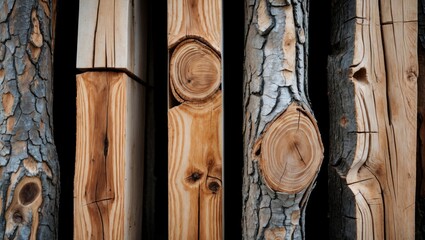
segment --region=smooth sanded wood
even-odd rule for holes
[[[295,104],[291,104],[280,117],[275,120],[266,131],[262,140],[260,149],[255,149],[254,153],[262,156],[259,160],[259,164],[265,182],[269,188],[277,192],[282,192],[290,194],[295,194],[300,192],[310,185],[317,174],[317,171],[320,167],[323,156],[323,146],[318,132],[318,128],[313,116],[307,111]]]
[[[146,68],[145,57],[146,32],[145,30],[147,25],[142,22],[145,15],[145,7],[141,7],[142,1],[138,0],[133,1],[129,0],[80,0],[79,9],[78,46],[77,44],[77,68],[85,70],[96,68],[113,68],[123,70],[130,74],[134,74],[137,78],[144,80]]]
[[[223,140],[222,125],[221,63],[221,1],[211,0],[168,0],[168,24],[169,80],[168,145],[168,239],[222,239],[223,235],[222,222],[222,188],[224,184],[222,180],[222,144]]]
[[[168,0],[168,46],[174,46],[186,38],[200,38],[212,46],[216,51],[220,51],[221,47],[222,32],[221,23],[221,13],[222,9],[221,5],[221,1],[213,0]]]
[[[398,1],[373,1],[353,0],[342,3],[333,2],[333,25],[332,50],[329,63],[329,75],[331,122],[331,166],[330,170],[331,204],[331,237],[337,239],[415,239],[415,184],[416,180],[417,84],[418,67],[417,58],[417,1],[410,0]]]
[[[222,239],[222,123],[222,105],[221,94],[216,94],[211,100],[202,104],[185,103],[169,110],[169,201],[169,239]]]
[[[60,185],[59,176],[59,164],[53,137],[53,58],[55,9],[54,2],[50,1],[9,0],[0,2],[0,130],[0,239],[58,239],[58,218]]]
[[[244,145],[243,200],[242,239],[305,239],[305,208],[323,159],[323,148],[319,131],[307,98],[307,85],[308,1],[275,1],[261,0],[257,1],[246,1],[245,10],[246,15],[244,77]]]
[[[220,86],[221,80],[221,58],[209,46],[195,39],[189,39],[180,43],[172,53],[170,63],[170,84],[173,95],[179,102],[190,101],[202,101],[208,99],[217,91]]]
[[[74,239],[137,239],[141,234],[143,179],[144,125],[144,87],[123,73],[111,72],[87,72],[77,76],[77,146],[74,191]]]

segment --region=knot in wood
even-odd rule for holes
[[[12,217],[14,222],[18,224],[23,222],[23,218],[22,214],[18,211],[17,211],[13,213]]]
[[[293,103],[286,111],[273,122],[267,130],[262,141],[261,146],[260,166],[263,176],[268,187],[277,192],[292,194],[298,193],[306,188],[312,183],[318,172],[323,158],[323,147],[317,125],[312,115],[300,107]]]
[[[171,89],[175,98],[180,102],[189,101],[202,101],[210,97],[219,89],[221,81],[221,63],[220,56],[209,46],[199,40],[193,39],[187,39],[179,44],[173,52],[170,61],[170,79]]]
[[[215,181],[213,181],[208,184],[208,189],[212,191],[214,193],[215,193],[219,190],[220,186],[220,184]]]
[[[37,186],[37,184],[33,182],[29,182],[24,185],[19,193],[19,198],[20,202],[24,205],[28,205],[32,203],[36,199],[39,194],[40,190],[39,186]]]

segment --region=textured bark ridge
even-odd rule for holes
[[[417,0],[394,1],[382,0],[351,0],[349,1],[333,1],[332,6],[333,16],[331,45],[332,52],[329,58],[328,70],[330,102],[330,128],[331,164],[329,173],[330,181],[331,239],[414,239],[415,185],[416,180],[417,92],[417,77],[418,73],[417,54]]]
[[[283,0],[247,0],[246,5],[245,79],[244,100],[245,115],[244,136],[245,147],[243,203],[243,239],[304,239],[304,218],[306,204],[312,189],[323,158],[323,147],[317,125],[310,108],[307,96],[307,63],[308,1],[298,0],[289,1]]]
[[[29,0],[21,1],[8,0],[0,2],[0,93],[1,97],[0,114],[0,239],[57,239],[57,213],[59,201],[59,167],[53,137],[52,112],[52,71],[54,2],[43,0]]]

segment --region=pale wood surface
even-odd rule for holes
[[[334,3],[334,26],[332,44],[336,46],[329,63],[329,73],[331,113],[331,163],[331,182],[338,182],[331,191],[336,195],[331,202],[331,209],[336,210],[332,233],[334,238],[381,239],[414,239],[415,212],[416,152],[417,77],[418,73],[417,54],[417,2],[412,0],[396,1],[379,1],[353,0],[341,5]],[[341,197],[341,187],[352,193]]]
[[[305,211],[308,200],[323,159],[323,148],[318,128],[310,107],[307,95],[307,50],[308,8],[308,1],[275,1],[259,0],[260,1],[245,1],[245,28],[244,95],[244,143],[243,202],[242,239],[305,239]]]
[[[170,87],[174,97],[180,102],[189,101],[203,101],[209,98],[219,89],[221,82],[221,60],[219,55],[213,50],[205,44],[195,39],[189,39],[180,43],[172,53],[170,61]]]
[[[77,146],[74,191],[74,239],[135,239],[141,234],[142,184],[143,180],[144,112],[144,87],[130,78],[124,73],[102,72],[88,72],[77,76]]]
[[[222,231],[221,221],[222,213],[222,123],[222,105],[221,94],[216,94],[211,101],[201,104],[184,103],[169,110],[169,239],[221,239]]]
[[[168,116],[169,130],[168,135],[169,139],[168,152],[169,159],[168,166],[168,188],[169,194],[168,219],[169,239],[222,239],[223,234],[222,229],[222,119],[221,70],[221,1],[211,0],[168,0],[168,27],[169,69],[169,108]]]
[[[145,72],[146,68],[145,57],[145,47],[146,42],[145,31],[147,25],[142,21],[146,14],[141,6],[142,1],[138,0],[134,1],[126,0],[80,0],[79,11],[78,43],[77,52],[77,68],[81,69],[104,68],[113,68],[123,70],[130,74],[133,74],[140,79],[145,80]]]
[[[58,239],[58,219],[60,186],[59,175],[59,163],[53,136],[53,48],[54,44],[53,37],[55,17],[55,3],[51,1],[8,0],[0,2],[0,134],[0,239]]]
[[[168,46],[173,46],[186,38],[200,38],[211,45],[216,51],[220,51],[221,47],[221,13],[222,9],[221,5],[221,1],[213,0],[168,0]]]

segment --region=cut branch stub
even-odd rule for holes
[[[292,194],[298,193],[308,187],[314,179],[318,172],[323,158],[323,147],[317,125],[312,115],[293,102],[283,114],[274,121],[266,131],[261,143],[261,152],[255,151],[257,153],[261,154],[260,159],[260,166],[265,181],[269,188],[277,192]]]
[[[173,52],[170,61],[170,79],[171,89],[174,96],[179,102],[190,101],[202,101],[210,97],[219,89],[221,80],[221,64],[220,57],[212,48],[196,39],[189,39],[180,43]]]

